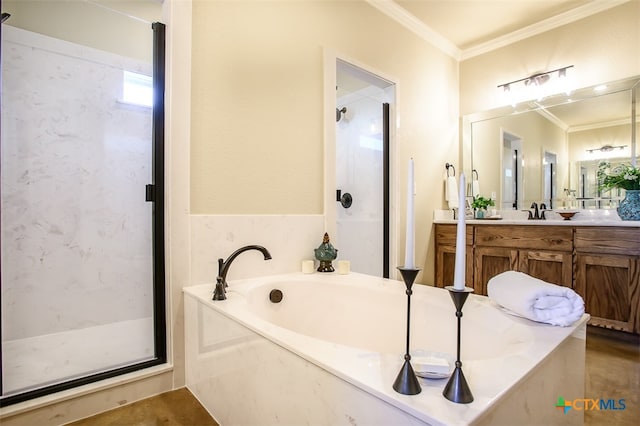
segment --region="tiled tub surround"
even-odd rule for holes
[[[404,349],[406,306],[405,286],[401,282],[352,273],[348,275],[296,273],[252,279],[230,281],[227,301],[210,301],[214,285],[206,284],[185,288],[185,315],[187,386],[221,424],[516,424],[525,422],[541,424],[582,424],[583,414],[575,410],[565,415],[554,406],[559,395],[567,399],[584,397],[584,370],[586,315],[574,326],[565,328],[536,323],[506,314],[485,297],[471,295],[464,308],[462,344],[463,369],[475,398],[472,404],[454,404],[441,395],[447,380],[421,380],[422,392],[411,397],[396,393],[391,386],[401,366]],[[412,350],[421,349],[455,353],[455,311],[447,290],[415,284],[412,302]],[[268,293],[273,287],[282,290],[285,298],[279,305],[268,302]]]
[[[324,215],[191,215],[191,283],[198,284],[214,282],[218,271],[218,258],[226,259],[231,253],[243,246],[257,244],[266,247],[274,258],[266,262],[257,250],[244,253],[235,259],[229,270],[227,277],[227,281],[258,276],[279,274],[301,270],[301,264],[303,259],[314,259],[314,249],[321,243],[324,232]],[[340,250],[337,258],[342,259]]]
[[[151,65],[5,25],[2,37],[3,76],[2,81],[2,323],[4,392],[10,392],[32,381],[23,377],[14,383],[13,378],[23,375],[8,370],[17,365],[30,369],[25,363],[30,358],[12,350],[18,347],[31,347],[34,342],[41,351],[36,358],[52,362],[58,356],[48,355],[40,341],[59,341],[73,329],[84,337],[82,346],[66,349],[63,362],[76,365],[87,365],[85,346],[101,347],[112,354],[118,338],[109,339],[100,333],[87,332],[103,325],[149,319],[152,312],[151,205],[144,200],[144,187],[151,179],[151,109],[122,104],[123,70],[151,74]],[[148,357],[144,347],[138,354],[130,354],[132,360]],[[66,366],[49,364],[48,369],[66,372]],[[103,357],[104,367],[112,365],[108,357]],[[55,377],[45,374],[41,378],[46,381]],[[114,363],[120,364],[120,356],[113,356]],[[106,342],[111,342],[111,349],[104,348]]]

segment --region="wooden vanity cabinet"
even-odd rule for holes
[[[581,227],[575,229],[575,291],[582,296],[585,302],[585,309],[591,316],[590,324],[640,334],[640,230],[636,228]]]
[[[487,295],[487,284],[490,278],[503,272],[511,270],[521,271],[549,282],[572,287],[572,242],[573,234],[570,228],[559,227],[486,225],[480,226],[466,225],[466,286],[474,288],[476,294]],[[453,284],[455,260],[456,224],[436,224],[435,231],[436,252],[435,267],[435,286],[442,287]]]
[[[467,225],[467,286],[473,286],[476,294],[487,295],[487,283],[495,275],[510,270],[520,271],[548,282],[573,288],[585,300],[585,310],[592,316],[588,324],[639,334],[640,330],[640,227],[561,226],[547,225],[483,225]],[[455,224],[436,224],[436,285],[441,287],[453,282],[453,267],[455,260]]]
[[[474,273],[474,289],[476,294],[487,295],[487,283],[492,277],[509,270],[518,270],[518,250],[512,248],[504,247],[478,246],[475,250],[476,255]]]
[[[436,248],[435,271],[435,286],[442,287],[453,285],[455,266],[455,252],[457,229],[457,225],[451,224],[437,224],[435,228],[435,242]],[[466,256],[465,285],[469,287],[473,287],[473,263],[474,259],[473,240],[473,226],[467,224],[466,229]]]
[[[572,287],[572,270],[573,230],[569,227],[537,226],[493,226],[476,226],[475,233],[475,254],[474,289],[481,294],[487,294],[487,283],[495,275],[510,270],[523,272],[547,282],[565,286]]]

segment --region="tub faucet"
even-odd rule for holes
[[[228,285],[226,281],[226,276],[228,272],[230,265],[237,256],[246,251],[253,250],[259,251],[263,254],[264,260],[268,260],[272,259],[271,255],[267,249],[258,245],[247,245],[235,251],[228,257],[226,261],[221,258],[218,259],[218,265],[219,269],[212,301],[213,300],[226,300],[226,288]]]

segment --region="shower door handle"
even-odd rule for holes
[[[342,207],[345,208],[350,208],[352,204],[353,200],[352,196],[349,192],[342,194],[342,192],[339,188],[336,192],[336,201],[341,203]]]
[[[148,202],[153,202],[156,200],[155,193],[155,185],[151,184],[147,184],[145,187],[145,201]]]

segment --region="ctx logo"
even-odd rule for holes
[[[624,399],[615,400],[611,399],[582,399],[566,400],[562,397],[559,397],[555,406],[566,414],[569,410],[573,409],[577,411],[608,410],[624,410],[626,406]]]

